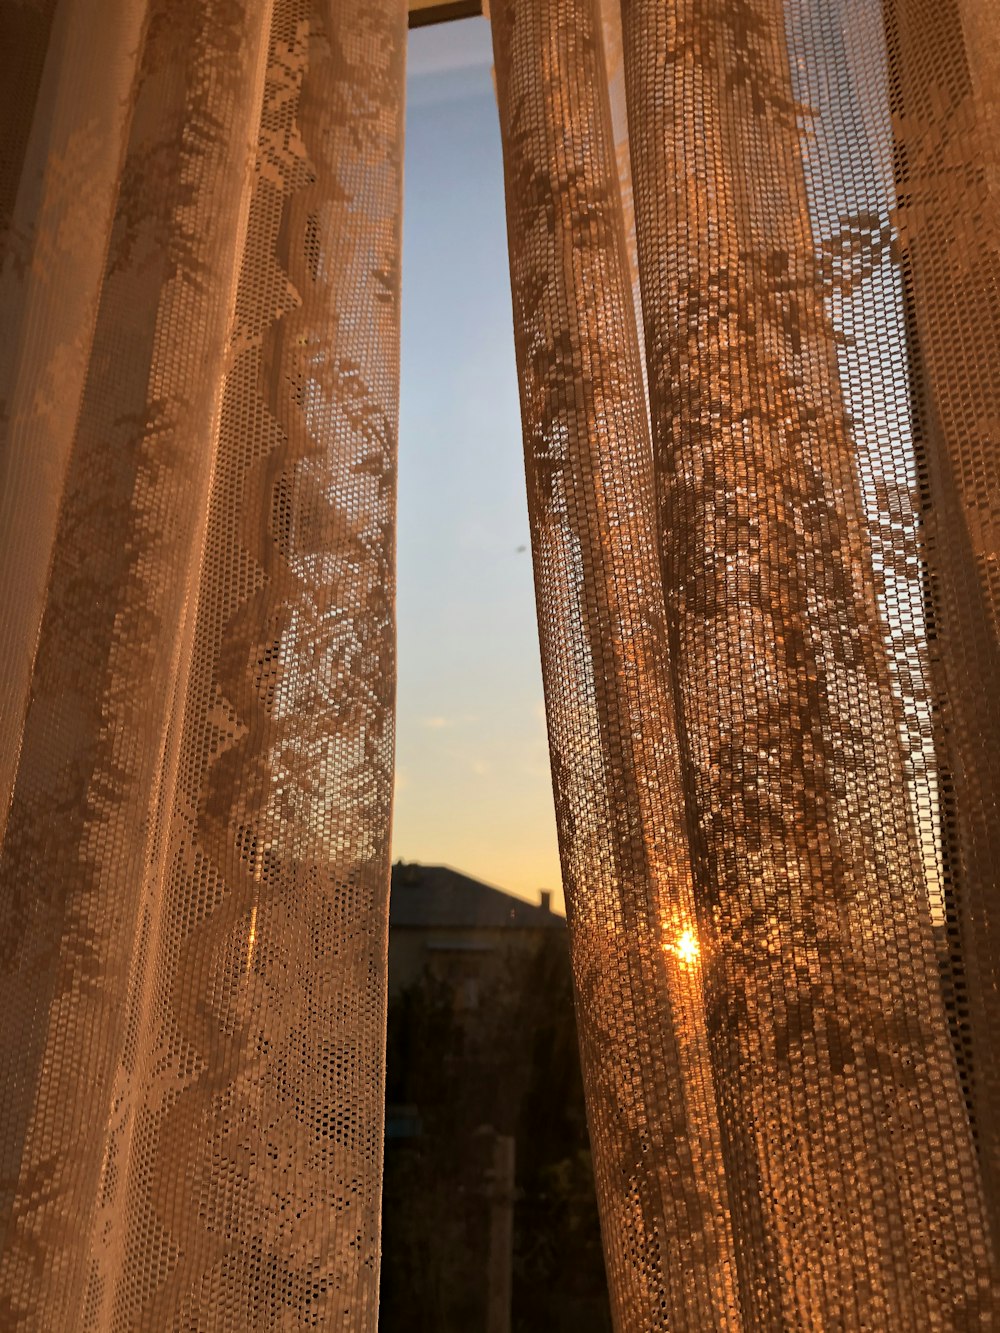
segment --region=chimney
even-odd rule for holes
[[[541,910],[545,912],[551,912],[551,891],[545,890],[540,890],[539,893]]]

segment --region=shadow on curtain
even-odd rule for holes
[[[982,0],[492,0],[527,483],[553,775],[590,1127],[616,1327],[623,1330],[983,1328],[997,1317],[997,866],[1000,344],[1000,21]],[[0,886],[0,1312],[9,1328],[376,1328],[394,667],[393,576],[404,13],[403,0],[140,1],[6,5],[4,49],[22,52],[4,104],[1,397]]]

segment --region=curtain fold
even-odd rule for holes
[[[982,805],[995,799],[988,581],[992,544],[976,559],[963,535],[997,505],[988,433],[993,389],[991,149],[981,116],[958,87],[928,92],[929,123],[901,122],[898,105],[934,48],[917,1],[898,0],[897,16],[866,0],[621,1],[627,130],[617,125],[617,172],[608,103],[618,52],[601,53],[601,24],[615,38],[618,6],[589,0],[506,0],[492,5],[505,166],[515,329],[552,765],[594,1153],[617,1328],[973,1327],[996,1316],[991,1133],[978,1130],[976,1103],[989,1104],[994,952],[989,932],[994,866],[950,847],[963,836],[984,851],[993,832]],[[925,442],[918,410],[932,390],[921,346],[930,338],[940,368],[963,366],[948,387],[961,417],[947,446]],[[912,256],[914,226],[939,228],[933,264],[967,273],[964,310],[924,290]],[[651,430],[648,440],[631,309],[626,239],[633,204]],[[968,193],[940,199],[941,171],[902,177],[917,150],[940,155],[942,135]],[[949,506],[939,478],[950,449],[967,457],[965,491]],[[956,8],[934,76],[966,58]],[[974,216],[986,245],[969,245]]]
[[[684,831],[672,704],[662,669],[666,651],[662,595],[657,561],[649,437],[597,17],[589,0],[557,4],[493,0],[491,11],[505,170],[512,291],[531,529],[556,810],[578,998],[578,1022],[609,1278],[621,1328],[642,1327],[654,1309],[682,1317],[690,1327],[727,1326],[734,1318],[735,1260],[711,1071],[701,1058],[704,1035],[697,960],[684,947],[695,928],[690,862]]]
[[[896,74],[889,87],[895,217],[911,372],[910,391],[914,434],[921,472],[922,546],[936,749],[941,770],[940,803],[945,859],[946,941],[945,979],[952,1006],[959,1063],[973,1115],[995,1232],[1000,1223],[1000,1129],[995,1112],[1000,1094],[1000,1066],[995,1053],[1000,1011],[1000,824],[997,817],[1000,764],[1000,529],[1000,190],[996,77],[1000,69],[1000,30],[993,7],[965,0],[930,7],[884,0],[884,23],[891,70]]]
[[[153,1],[88,34],[78,4],[57,5],[18,178],[2,273],[11,302],[4,501],[21,526],[10,528],[2,637],[28,689],[22,725],[15,696],[4,726],[16,767],[0,866],[2,944],[0,1321],[8,1328],[376,1327],[386,931],[392,777],[393,583],[404,3]],[[74,195],[72,169],[96,162],[92,217]],[[86,368],[79,409],[58,368]],[[100,86],[100,55],[114,56],[108,89]],[[63,310],[51,282],[74,287]],[[82,244],[79,282],[65,275]]]
[[[526,474],[551,760],[595,1172],[617,1329],[982,1329],[998,1318],[998,952],[1000,260],[1000,20],[985,0],[492,0]],[[0,1324],[13,1329],[376,1328],[394,679],[394,550],[405,0],[40,0],[2,6],[3,56],[18,49],[0,121],[0,561]]]
[[[709,1029],[723,1034],[727,1051],[715,1055],[732,1195],[756,1255],[775,1255],[783,1321],[927,1325],[959,1311],[973,1318],[990,1270],[974,1150],[945,1020],[920,846],[909,808],[900,730],[863,503],[864,459],[844,387],[853,349],[839,360],[829,267],[816,228],[825,175],[836,167],[842,267],[849,244],[851,156],[829,163],[820,121],[839,112],[823,104],[823,65],[844,69],[826,3],[757,1],[733,8],[678,3],[668,21],[661,5],[630,0],[623,5],[626,77],[666,603],[698,897],[717,972],[705,971]],[[820,73],[811,78],[792,79],[794,55]],[[868,146],[840,125],[860,153]],[[802,151],[807,125],[815,145]]]
[[[11,63],[3,78],[0,174],[0,306],[4,321],[0,360],[0,568],[19,571],[0,585],[0,622],[6,629],[0,649],[0,837],[6,824],[17,765],[17,758],[72,434],[67,425],[79,416],[132,108],[132,94],[147,6],[144,0],[110,0],[96,12],[88,3],[4,7],[0,14],[0,47]]]

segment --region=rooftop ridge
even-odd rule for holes
[[[448,866],[399,861],[392,865],[390,904],[390,926],[429,926],[441,928],[559,928],[565,924],[565,917],[551,910],[544,896],[541,904],[533,903]]]

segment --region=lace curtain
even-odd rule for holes
[[[491,0],[528,495],[553,775],[592,1144],[613,1308],[618,1329],[980,1328],[997,1318],[997,877],[1000,342],[1000,24],[985,0]],[[0,1003],[0,1323],[13,1329],[376,1327],[394,659],[393,579],[405,0],[5,0],[0,47],[11,64],[0,104],[0,554]]]
[[[3,7],[21,56],[5,145],[3,538],[4,839],[0,871],[0,1230],[0,1324],[9,1329],[376,1327],[394,654],[393,600],[402,116],[406,13],[402,0],[106,0],[69,4]]]

